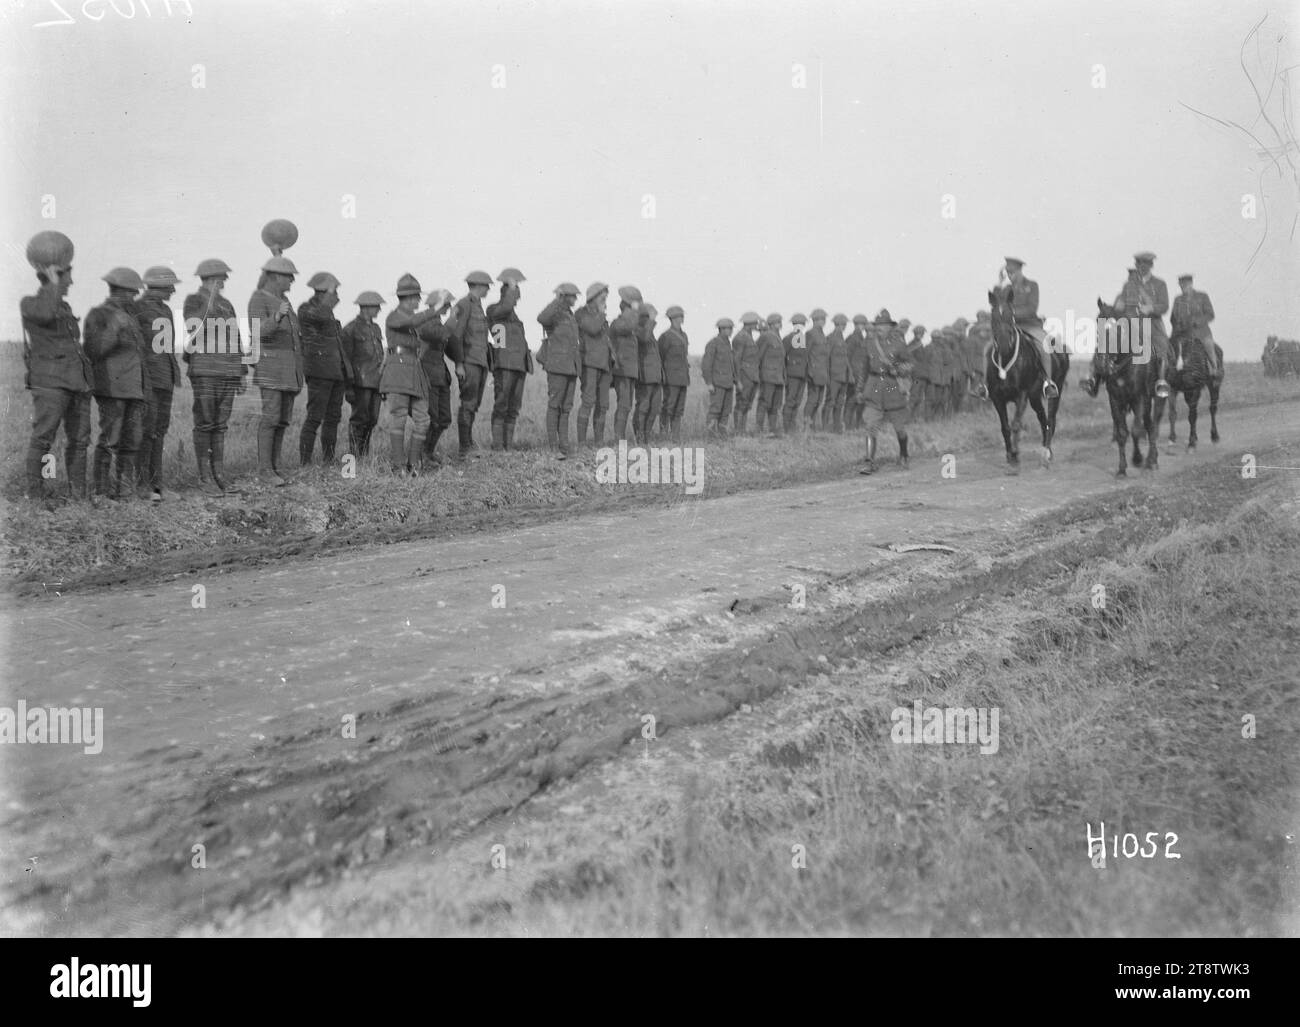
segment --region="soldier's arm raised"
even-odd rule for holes
[[[36,296],[22,298],[20,308],[22,317],[38,325],[49,326],[57,324],[60,300],[57,287],[51,281],[40,284]]]

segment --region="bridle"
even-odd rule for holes
[[[1014,314],[1010,312],[1008,316],[1014,341],[1013,351],[1009,361],[1004,365],[999,362],[998,357],[999,347],[996,343],[996,334],[995,338],[995,344],[990,351],[990,358],[998,372],[999,380],[1006,381],[1007,373],[1015,364],[1019,356],[1021,341],[1021,332],[1014,318]]]

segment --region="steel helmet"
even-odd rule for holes
[[[683,308],[677,305],[673,305],[666,310],[665,314],[669,319],[678,318],[684,318],[684,313]]]
[[[169,267],[160,265],[148,268],[143,275],[143,281],[146,286],[166,287],[179,285],[179,279]]]
[[[307,285],[315,291],[325,291],[338,288],[341,284],[337,278],[332,274],[327,272],[318,272],[308,280]]]
[[[379,293],[372,291],[363,291],[357,298],[355,302],[357,306],[372,306],[377,307],[383,305],[383,299]]]
[[[231,268],[223,261],[219,259],[207,259],[200,262],[194,274],[201,279],[232,274]]]
[[[281,256],[273,256],[262,266],[261,270],[265,272],[291,275],[296,276],[298,272],[295,266],[288,258]]]
[[[577,297],[581,291],[576,284],[569,282],[562,282],[555,290],[556,295],[570,296]]]
[[[643,298],[639,289],[634,286],[624,286],[619,288],[618,292],[621,300],[630,303],[634,302],[638,303],[642,302]]]
[[[591,284],[586,291],[586,300],[591,301],[603,294],[608,292],[609,286],[605,283],[597,281]]]
[[[42,270],[51,265],[57,265],[66,270],[72,263],[74,252],[74,246],[71,240],[61,232],[49,230],[37,233],[29,241],[26,248],[27,261],[37,270]]]
[[[103,280],[111,286],[126,288],[138,291],[142,289],[144,284],[137,272],[127,267],[118,267],[112,269],[103,276]]]
[[[405,273],[399,280],[396,287],[396,295],[400,297],[410,295],[418,295],[423,291],[421,286],[417,279],[409,273]]]
[[[519,283],[527,280],[522,272],[515,268],[511,267],[507,267],[498,275],[498,282],[512,282]]]

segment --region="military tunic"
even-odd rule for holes
[[[605,314],[590,303],[576,311],[575,318],[578,326],[581,361],[581,399],[578,416],[577,439],[580,445],[586,441],[587,428],[590,421],[594,442],[599,446],[603,441],[612,378],[609,324]]]
[[[562,296],[556,296],[536,318],[546,334],[539,351],[538,360],[546,370],[548,387],[547,428],[548,443],[566,454],[570,452],[568,426],[582,368],[583,353],[577,318]]]

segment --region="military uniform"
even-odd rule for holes
[[[823,328],[826,312],[818,310],[813,313],[813,326],[807,331],[807,399],[804,406],[804,417],[809,431],[816,431],[819,426],[819,414],[822,410],[830,380],[830,345]]]
[[[260,354],[254,369],[253,382],[260,388],[262,409],[258,432],[259,470],[264,477],[284,478],[281,469],[281,451],[284,435],[290,423],[295,399],[305,384],[302,359],[301,331],[297,316],[291,305],[281,314],[281,305],[285,298],[260,287],[250,298],[248,309],[249,323],[258,334]]]
[[[25,297],[19,302],[24,338],[25,387],[32,393],[33,408],[32,431],[25,462],[29,496],[35,499],[44,495],[43,459],[54,445],[61,424],[66,440],[64,471],[72,498],[86,497],[86,467],[91,417],[91,367],[80,343],[80,325],[54,282],[43,282],[35,295]]]
[[[848,388],[851,381],[848,358],[848,344],[844,334],[847,318],[843,315],[836,315],[833,321],[835,327],[828,338],[828,392],[822,411],[822,430],[829,428],[836,433],[842,433]]]
[[[161,482],[165,439],[170,423],[175,389],[180,379],[179,365],[175,355],[177,340],[174,315],[168,301],[168,290],[149,288],[136,304],[137,319],[146,344],[145,359],[147,384],[142,427],[141,456],[139,469],[141,481],[156,497],[161,498]]]
[[[547,427],[548,444],[564,455],[569,454],[569,421],[582,369],[582,353],[577,319],[564,297],[568,295],[577,296],[577,288],[566,284],[557,289],[558,294],[538,316],[537,320],[544,330],[545,335],[537,358],[546,371],[548,388]]]
[[[793,430],[799,406],[804,398],[809,371],[807,337],[804,327],[806,320],[802,314],[796,314],[791,320],[794,329],[783,338],[785,365],[785,399],[783,415],[783,430],[788,433]]]
[[[725,435],[727,419],[731,413],[736,378],[734,352],[728,335],[733,325],[730,320],[723,318],[718,323],[719,333],[707,344],[701,363],[701,374],[703,383],[711,391],[706,424],[706,433]]]
[[[577,441],[580,446],[586,441],[587,429],[590,420],[594,445],[602,446],[612,378],[612,357],[608,321],[604,312],[595,305],[596,299],[606,290],[602,283],[594,283],[587,291],[588,303],[576,312],[575,319],[578,325],[581,362],[581,401],[578,414]]]
[[[923,328],[914,334],[912,340],[907,344],[908,360],[912,365],[912,386],[909,396],[909,418],[915,419],[924,415],[928,391],[932,387],[930,363],[934,343],[929,346],[924,345],[923,340],[924,333]]]
[[[518,288],[510,288],[508,281],[500,299],[489,306],[486,311],[493,354],[491,362],[493,370],[494,396],[492,415],[492,449],[510,449],[522,400],[526,376],[533,372],[533,360],[527,342],[523,323],[515,310],[520,294]]]
[[[852,411],[849,428],[862,427],[867,370],[866,351],[875,334],[874,329],[862,314],[855,317],[855,330],[847,341],[849,366],[853,387],[847,402]]]
[[[681,443],[681,421],[684,414],[686,397],[690,379],[688,353],[689,340],[685,331],[670,327],[658,338],[658,347],[664,375],[664,397],[660,427],[661,433],[670,434],[673,443]]]
[[[1211,367],[1216,366],[1215,342],[1210,325],[1216,316],[1210,299],[1206,293],[1193,289],[1189,297],[1180,293],[1173,301],[1171,317],[1173,339],[1185,334],[1197,340],[1205,352]]]
[[[492,368],[493,350],[490,344],[489,324],[480,299],[471,292],[456,302],[449,319],[449,325],[464,355],[465,380],[461,382],[457,418],[460,447],[463,455],[475,448],[472,436],[473,424],[482,401],[488,375]],[[490,284],[490,277],[479,271],[468,277],[477,280],[473,284]]]
[[[659,415],[663,392],[663,368],[654,331],[654,318],[643,309],[637,333],[638,347],[638,369],[635,412],[633,419],[635,438],[642,444],[648,442]]]
[[[894,427],[899,443],[899,462],[906,468],[908,460],[907,429],[909,403],[903,379],[907,372],[908,351],[902,335],[890,318],[887,310],[881,310],[872,326],[877,329],[865,350],[864,420],[867,436],[867,460],[863,473],[874,472],[877,434],[880,424],[887,421]]]
[[[99,414],[99,429],[93,464],[93,481],[95,494],[107,493],[113,498],[122,498],[124,480],[128,491],[134,488],[137,459],[142,437],[145,392],[148,387],[145,365],[146,344],[137,320],[134,301],[119,295],[111,295],[104,304],[89,311],[86,321],[86,351],[91,360],[92,388]]]
[[[185,298],[183,312],[187,327],[187,338],[182,359],[186,365],[192,391],[192,437],[201,486],[208,490],[228,491],[224,473],[224,443],[236,393],[243,390],[249,367],[244,361],[236,313],[232,303],[210,284],[213,278],[227,274],[229,269],[221,261],[204,261],[196,273],[202,278],[199,290]],[[192,335],[188,334],[191,324],[197,327]],[[250,331],[256,333],[257,325],[250,325]]]
[[[379,418],[381,406],[379,387],[384,354],[383,332],[380,326],[373,320],[360,313],[343,330],[341,342],[349,375],[347,395],[351,409],[349,428],[350,451],[359,459],[369,452],[369,441]]]
[[[614,420],[616,440],[626,440],[628,421],[632,412],[639,371],[639,315],[627,305],[609,327],[613,386],[617,403]]]
[[[760,395],[757,422],[757,427],[761,432],[765,418],[774,437],[782,432],[781,414],[786,378],[786,358],[782,340],[775,325],[780,323],[769,320],[759,337],[756,346],[759,365]]]
[[[746,431],[749,412],[759,391],[759,366],[757,344],[753,333],[758,324],[757,314],[746,313],[742,318],[742,326],[732,341],[733,354],[737,381],[735,396],[734,427],[739,432]]]
[[[450,325],[443,322],[440,313],[429,318],[429,310],[438,311],[441,305],[450,301],[451,295],[443,289],[430,294],[428,305],[418,316],[426,319],[415,328],[418,338],[422,344],[419,353],[427,387],[427,403],[429,426],[423,442],[422,453],[424,460],[436,464],[440,462],[435,451],[442,434],[452,425],[451,406],[451,374],[447,366],[447,358],[462,371],[464,366],[463,350]]]
[[[342,343],[342,326],[319,291],[298,307],[298,318],[302,333],[303,365],[307,391],[307,406],[299,441],[300,463],[307,466],[311,463],[318,430],[320,434],[322,459],[327,462],[334,460],[338,429],[349,371]]]
[[[428,406],[429,384],[426,368],[421,356],[424,347],[419,331],[437,317],[435,312],[408,310],[400,306],[387,315],[385,325],[388,351],[381,373],[380,392],[387,396],[391,462],[395,471],[413,470],[417,454],[422,454],[430,423]],[[421,294],[419,283],[409,274],[398,283],[397,294],[399,298]],[[410,443],[406,441],[406,423],[409,417],[412,429]],[[450,334],[459,344],[459,336],[453,328]]]

